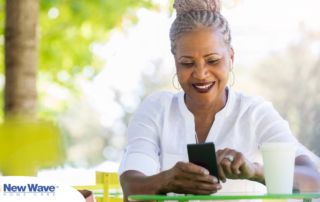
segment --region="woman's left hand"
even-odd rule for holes
[[[247,179],[257,181],[263,183],[264,179],[260,179],[258,178],[263,178],[265,177],[260,174],[263,173],[263,167],[260,165],[256,163],[252,163],[248,160],[246,158],[242,153],[235,150],[230,149],[226,148],[226,149],[217,151],[217,162],[219,171],[220,179],[222,182],[226,182],[226,179]],[[233,160],[227,159],[229,158],[225,156],[229,156],[233,157]]]

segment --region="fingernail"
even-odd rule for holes
[[[203,175],[207,175],[205,176],[209,175],[209,173],[206,169],[203,173],[205,174]]]
[[[220,190],[222,187],[218,185],[216,188],[218,190]]]
[[[220,180],[224,183],[227,181],[225,180]]]
[[[213,180],[213,183],[218,183],[218,181],[215,177]]]

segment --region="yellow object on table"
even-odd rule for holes
[[[109,189],[121,189],[117,173],[109,173],[96,171],[96,185],[88,186],[74,186],[72,187],[78,190],[80,190],[85,189],[90,190],[96,193],[95,191],[102,191],[103,196],[96,196],[95,198],[97,202],[122,202],[123,200],[124,199],[117,196],[110,196]]]
[[[37,176],[38,170],[51,168],[63,165],[65,161],[65,152],[63,140],[58,127],[55,123],[42,121],[19,119],[11,119],[13,120],[8,120],[4,123],[0,124],[0,170],[3,176]]]

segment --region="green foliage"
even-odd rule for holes
[[[174,10],[173,8],[174,0],[169,0],[169,10],[171,14]]]
[[[71,74],[74,66],[84,67],[86,65],[91,65],[96,71],[102,66],[100,61],[89,52],[89,47],[92,42],[97,42],[104,43],[108,41],[109,37],[109,31],[113,29],[122,29],[123,18],[133,23],[137,20],[134,12],[140,7],[152,8],[153,6],[150,0],[146,1],[140,0],[123,0],[119,1],[101,0],[88,1],[84,0],[42,0],[40,5],[41,9],[40,14],[40,31],[41,35],[40,46],[40,62],[39,67],[40,71],[50,73],[55,80],[57,74],[61,69],[65,70]],[[59,10],[59,16],[54,19],[49,19],[48,11],[54,7]]]
[[[151,0],[124,0],[120,1],[100,0],[89,1],[81,0],[41,0],[39,20],[40,28],[39,27],[40,39],[39,52],[40,56],[39,61],[39,71],[50,78],[45,82],[50,82],[55,85],[68,90],[74,96],[79,96],[74,83],[78,73],[82,72],[85,66],[94,69],[95,74],[103,67],[103,63],[98,56],[96,56],[90,52],[90,48],[93,42],[103,44],[108,41],[110,30],[115,29],[123,30],[124,26],[124,22],[134,23],[138,20],[135,14],[136,10],[142,7],[152,9],[154,6]],[[67,104],[64,102],[60,102],[59,106],[53,110],[43,105],[43,102],[46,98],[46,93],[39,90],[39,104],[38,117],[50,119],[61,112]],[[53,8],[58,9],[59,13],[58,17],[51,19],[48,12]],[[67,78],[62,80],[57,76],[62,73]],[[87,79],[92,79],[93,75]]]

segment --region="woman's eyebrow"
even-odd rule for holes
[[[208,54],[203,56],[203,57],[207,57],[211,55],[217,55],[221,56],[217,53],[210,53]],[[182,56],[178,59],[180,60],[182,57],[189,58],[194,58],[191,56]]]
[[[206,55],[202,56],[204,57],[207,57],[211,55],[215,55],[213,54],[217,55],[221,56],[217,53],[211,53]]]
[[[180,60],[182,57],[189,58],[194,58],[191,56],[182,56],[178,59]]]

